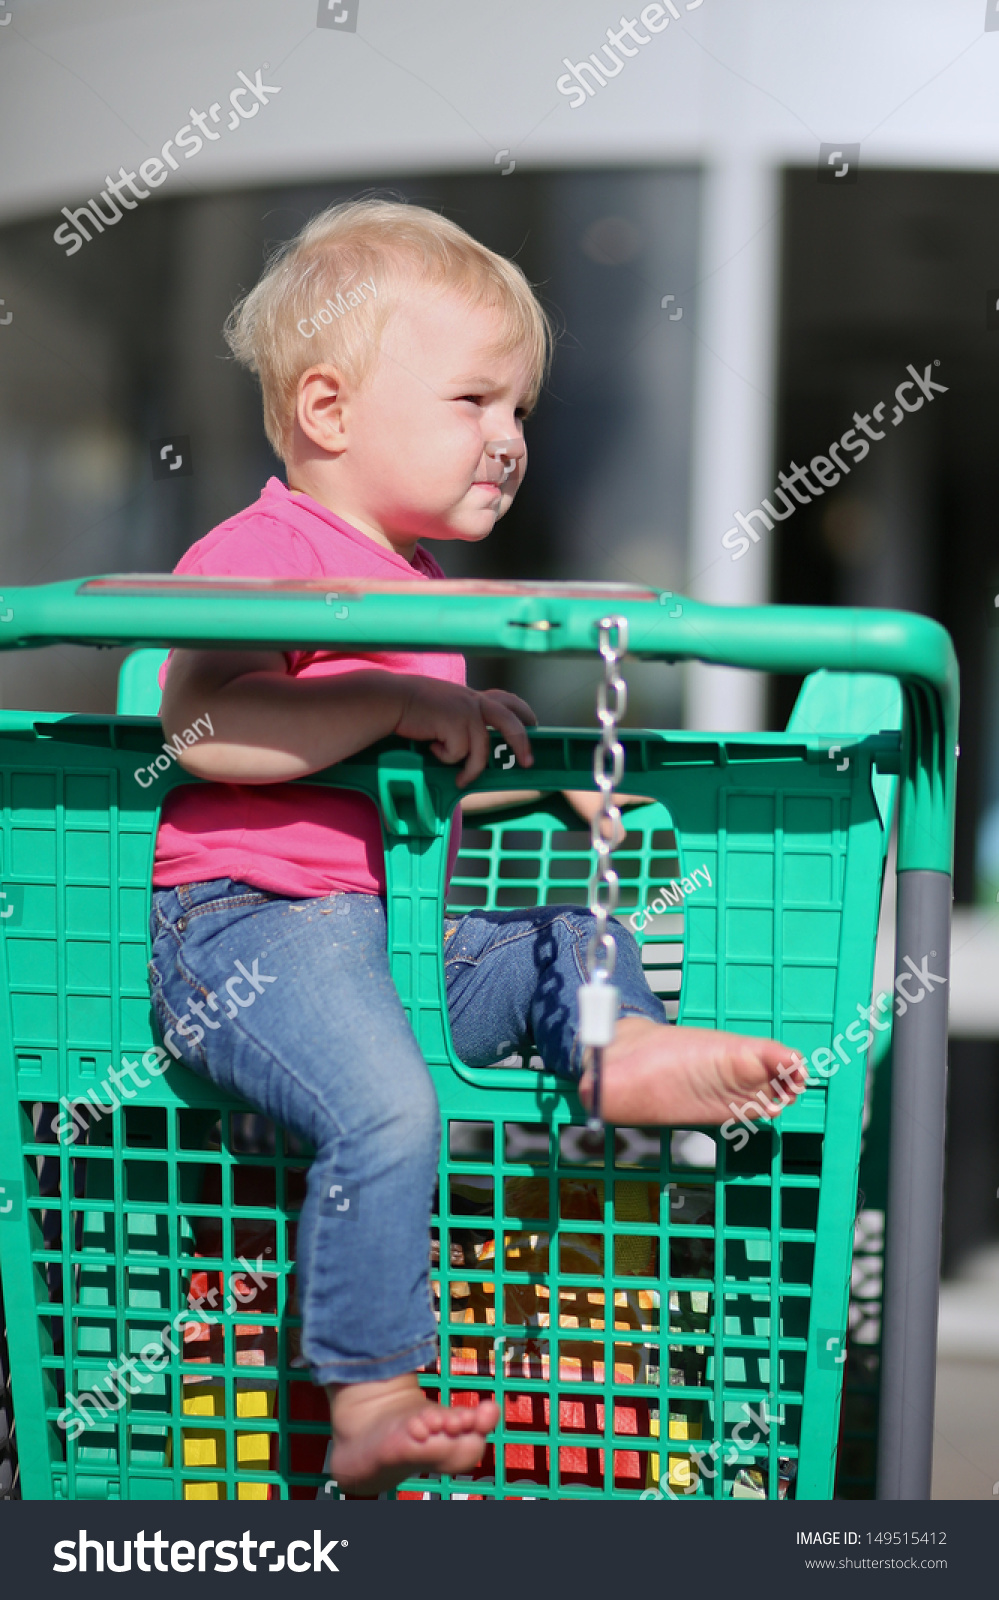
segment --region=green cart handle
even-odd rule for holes
[[[895,1020],[878,1479],[879,1499],[930,1498],[943,1165],[958,678],[955,650],[944,628],[924,617],[902,612],[836,608],[711,606],[641,585],[505,583],[443,580],[431,584],[330,578],[306,582],[139,574],[111,576],[5,590],[0,613],[0,650],[64,643],[219,648],[454,651],[596,656],[599,619],[610,614],[627,619],[631,655],[670,663],[688,660],[780,673],[805,674],[818,669],[891,675],[901,682],[904,702],[898,856],[897,962],[931,960],[940,982]],[[397,765],[383,774],[381,802],[400,832],[424,833],[433,821],[419,812],[418,788]],[[413,823],[399,816],[397,799],[415,807]]]
[[[905,612],[811,607],[721,607],[700,603],[649,587],[627,584],[556,584],[443,580],[432,584],[328,578],[303,582],[139,574],[101,577],[5,590],[0,649],[39,647],[57,643],[278,649],[407,650],[594,655],[599,619],[611,612],[629,621],[629,653],[643,659],[673,662],[692,660],[779,673],[806,673],[818,669],[889,674],[900,680],[906,693],[898,870],[952,871],[959,672],[947,631],[930,619]]]

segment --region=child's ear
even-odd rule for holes
[[[332,454],[339,454],[344,446],[344,404],[346,397],[342,374],[332,365],[317,365],[306,370],[298,381],[296,401],[296,416],[300,429],[312,443]]]

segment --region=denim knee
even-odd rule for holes
[[[554,905],[517,912],[471,912],[458,919],[449,936],[445,959],[452,1038],[460,1059],[472,1065],[486,1064],[507,1053],[513,1041],[517,1049],[533,1044],[549,1070],[572,1079],[579,1078],[582,1062],[578,1034],[578,989],[587,981],[587,950],[597,924],[591,912],[578,906]],[[643,1015],[661,1024],[667,1021],[665,1009],[646,981],[637,942],[627,928],[612,924],[617,953],[613,979],[620,992],[621,1015]]]
[[[421,1057],[416,1071],[402,1071],[393,1083],[391,1098],[356,1103],[335,1115],[327,1106],[316,1107],[310,1130],[318,1161],[332,1160],[338,1165],[343,1161],[362,1166],[371,1174],[403,1168],[415,1173],[424,1168],[436,1170],[441,1134],[441,1122],[436,1090]]]

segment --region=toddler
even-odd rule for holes
[[[435,1089],[388,972],[383,841],[374,803],[352,791],[295,784],[391,734],[426,743],[465,788],[485,770],[493,728],[529,769],[531,708],[514,693],[467,688],[462,657],[439,653],[177,649],[163,670],[162,722],[168,738],[203,718],[213,735],[183,748],[182,765],[206,783],[174,790],[164,807],[155,854],[150,973],[154,1006],[166,1043],[198,1072],[314,1146],[295,1252],[303,1354],[331,1399],[331,1473],[352,1494],[374,1495],[423,1470],[465,1474],[477,1464],[500,1413],[491,1400],[463,1409],[428,1404],[415,1373],[436,1359],[436,1328],[429,1283],[429,1224],[441,1136]],[[548,322],[521,270],[432,212],[402,203],[368,200],[331,207],[284,247],[226,325],[231,349],[260,379],[267,435],[286,468],[287,485],[271,477],[258,500],[192,545],[177,572],[296,579],[382,578],[422,585],[444,576],[421,540],[483,541],[510,506],[527,467],[523,428],[543,381],[550,346]],[[529,1044],[591,1104],[591,1065],[577,1038],[576,991],[584,980],[591,915],[570,906],[445,917],[443,931],[450,1026],[458,1056],[480,1066]],[[752,1093],[774,1115],[803,1085],[777,1089],[796,1070],[797,1056],[775,1041],[672,1026],[645,980],[635,939],[616,927],[621,1016],[603,1068],[602,1112],[610,1123],[717,1124]],[[450,838],[449,872],[459,847],[459,813]]]

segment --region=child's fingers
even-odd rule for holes
[[[509,744],[519,763],[527,767],[535,764],[525,726],[516,711],[499,699],[498,695],[483,696],[480,701],[484,722],[498,731]]]
[[[486,723],[480,715],[473,715],[468,720],[464,747],[455,759],[460,759],[460,754],[467,752],[467,760],[456,780],[457,786],[463,789],[483,772],[488,762],[490,753],[490,741]]]
[[[499,689],[491,689],[482,692],[492,698],[499,698],[514,711],[525,724],[536,726],[538,721],[536,714],[528,703],[512,692]]]
[[[441,735],[430,743],[431,752],[446,765],[454,765],[469,756],[473,749],[474,719],[463,717],[445,723]],[[488,736],[485,736],[485,745],[488,752]]]

